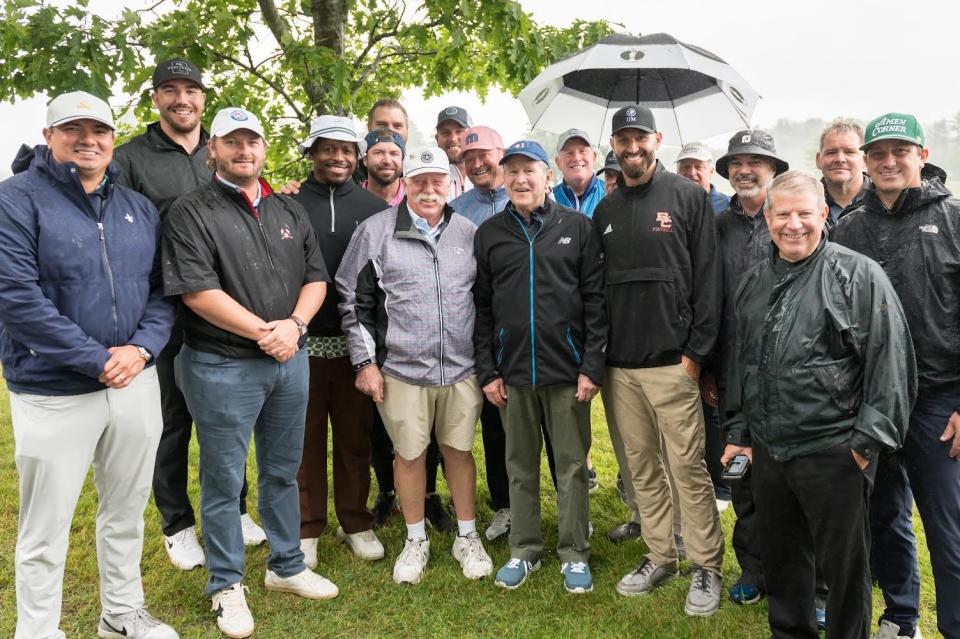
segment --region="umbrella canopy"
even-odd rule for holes
[[[586,130],[597,143],[610,137],[612,114],[627,104],[639,104],[652,110],[666,145],[678,145],[749,127],[752,115],[760,96],[732,67],[711,52],[661,33],[642,36],[614,35],[602,39],[598,43],[552,65],[539,74],[519,95],[534,129],[560,133],[574,126]]]

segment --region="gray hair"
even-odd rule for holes
[[[822,184],[817,178],[798,170],[789,170],[776,177],[767,188],[765,203],[765,211],[772,211],[774,194],[778,191],[796,192],[807,192],[813,194],[816,198],[817,213],[821,212],[826,205],[824,190]]]
[[[821,134],[820,139],[819,149],[822,150],[827,135],[834,133],[844,134],[845,133],[854,133],[858,138],[861,145],[864,141],[864,130],[860,123],[853,119],[841,117],[837,117],[825,128]]]

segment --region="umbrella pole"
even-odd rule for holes
[[[636,98],[635,103],[639,105],[640,99],[640,82],[641,74],[639,68],[636,71]]]

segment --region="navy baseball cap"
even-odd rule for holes
[[[382,128],[376,128],[367,133],[364,139],[366,144],[367,151],[378,143],[392,143],[399,147],[401,154],[405,154],[405,144],[400,135],[390,129]]]
[[[501,165],[505,164],[510,158],[519,155],[526,157],[530,159],[542,161],[549,167],[549,158],[543,147],[538,142],[531,140],[522,140],[509,145],[499,163]]]

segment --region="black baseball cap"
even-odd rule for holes
[[[618,172],[622,172],[621,168],[612,150],[608,152],[605,158],[604,165],[601,169],[597,171],[596,175],[599,176],[603,175],[608,170],[612,170]]]
[[[657,129],[654,116],[648,108],[638,105],[630,105],[620,109],[613,114],[612,121],[611,135],[615,134],[622,129],[631,128],[637,129],[649,133],[656,133]]]
[[[472,119],[465,109],[455,106],[450,106],[441,111],[438,116],[437,125],[438,126],[447,120],[453,120],[465,128],[469,128],[473,126]]]
[[[180,79],[192,81],[205,91],[206,87],[203,83],[201,73],[198,67],[186,60],[180,59],[171,59],[158,64],[153,75],[153,88],[155,89],[164,83],[171,80]]]

